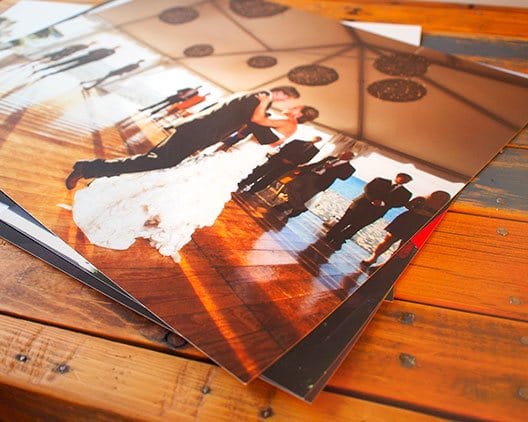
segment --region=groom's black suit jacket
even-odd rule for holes
[[[410,199],[413,194],[402,185],[394,185],[392,180],[378,177],[366,184],[364,188],[364,193],[354,199],[342,219],[346,220],[346,222],[350,224],[348,220],[357,222],[362,222],[362,224],[367,225],[384,216],[387,211],[392,208],[403,207]],[[376,200],[381,200],[384,204],[380,206],[376,206],[371,203]]]
[[[216,105],[191,116],[180,123],[173,134],[150,150],[148,153],[136,156],[112,160],[104,160],[98,159],[83,163],[83,177],[89,178],[105,176],[109,177],[125,173],[131,173],[173,167],[196,152],[204,149],[224,139],[225,137],[251,122],[251,118],[256,108],[260,103],[257,96],[253,93],[235,95]]]
[[[287,192],[296,194],[304,202],[306,202],[320,192],[324,191],[334,183],[338,178],[344,180],[351,176],[355,172],[355,168],[347,161],[340,164],[334,167],[328,168],[321,175],[313,171],[337,159],[337,157],[329,156],[316,163],[299,168],[302,172],[287,185]]]
[[[164,141],[156,146],[153,151],[155,151],[166,148],[189,151],[189,155],[198,150],[201,150],[222,140],[245,125],[251,123],[251,118],[256,108],[260,104],[258,99],[254,93],[234,96],[227,100],[194,115],[183,121],[175,127],[176,131]]]

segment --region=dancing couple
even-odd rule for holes
[[[266,111],[272,103],[298,98],[299,94],[295,88],[287,86],[274,88],[267,92],[241,93],[232,96],[214,106],[182,120],[172,135],[145,154],[112,160],[99,159],[78,161],[66,181],[67,189],[73,189],[81,178],[96,178],[88,187],[76,192],[73,207],[73,219],[91,242],[97,245],[114,249],[126,249],[134,243],[136,238],[145,238],[164,255],[179,259],[178,251],[188,242],[197,228],[212,225],[241,181],[257,167],[266,161],[266,155],[283,143],[296,131],[298,124],[311,121],[318,117],[318,110],[307,106],[298,106],[287,110],[282,118],[275,119],[267,116]],[[233,133],[251,127],[252,133],[227,151],[195,155],[220,142]]]

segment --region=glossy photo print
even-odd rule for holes
[[[50,231],[37,220],[4,193],[0,190],[0,237],[80,281],[94,289],[154,322],[166,328],[170,328],[165,323],[143,306],[134,298],[99,271],[83,257]]]
[[[13,47],[21,46],[29,42],[40,40],[48,40],[60,36],[59,32],[55,31],[53,25],[58,24],[81,15],[90,10],[94,10],[105,2],[102,0],[98,2],[94,2],[90,5],[69,2],[51,1],[20,0],[9,5],[0,5],[0,58],[3,52],[8,50]]]
[[[419,232],[402,248],[395,252],[387,263],[369,279],[369,283],[365,284],[352,296],[347,299],[318,326],[264,372],[259,376],[264,380],[292,394],[309,402],[313,401],[348,354],[381,303],[420,247],[443,216],[439,215]],[[84,258],[78,256],[36,220],[7,196],[0,191],[1,212],[0,237],[4,239],[134,311],[167,329],[173,330],[150,311],[143,307],[111,280],[85,262]],[[5,216],[5,209],[11,209],[11,218]],[[13,214],[23,219],[23,223],[12,218]],[[50,242],[49,234],[55,237]]]
[[[373,273],[368,282],[364,284],[318,326],[271,366],[261,374],[261,378],[275,386],[308,402],[312,402],[322,390],[347,356],[384,300],[388,296],[400,276],[443,217],[443,213],[436,217],[391,256],[387,263],[374,273],[374,267],[370,269]]]
[[[526,122],[523,109],[528,93],[527,81],[428,50],[393,41],[276,4],[257,1],[165,1],[134,1],[59,25],[60,41],[50,41],[48,46],[13,48],[15,60],[0,69],[2,84],[0,111],[3,122],[0,150],[1,189],[173,329],[245,383],[252,380],[310,332],[366,281],[375,268],[431,219],[508,140]]]

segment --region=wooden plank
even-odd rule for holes
[[[517,135],[512,141],[510,145],[511,146],[517,146],[528,147],[528,129],[525,129]],[[527,66],[527,74],[528,72],[528,64]]]
[[[522,265],[527,264],[521,249],[515,249],[515,245],[526,244],[526,223],[496,219],[492,219],[449,213],[446,220],[417,259],[411,277],[404,277],[397,289],[397,297],[428,303],[433,303],[486,313],[497,312],[501,315],[517,318],[526,318],[526,305],[512,306],[509,297],[517,297],[527,303],[528,299],[523,297]],[[2,311],[19,315],[27,315],[27,310],[32,308],[32,318],[53,324],[74,327],[101,335],[142,344],[151,340],[157,343],[149,347],[161,347],[166,333],[137,318],[134,314],[85,288],[81,285],[12,247],[4,244],[0,258],[0,265],[3,269],[4,276],[0,282]],[[236,290],[238,285],[252,282],[263,282],[272,275],[280,280],[293,278],[294,270],[291,266],[280,266],[256,270],[256,267],[226,268],[221,274]],[[138,273],[137,263],[130,261],[128,271]],[[508,232],[508,236],[502,236],[496,232],[499,227],[504,227]],[[508,283],[504,283],[505,268],[515,270],[508,273]],[[486,300],[480,300],[475,297],[475,291]],[[274,297],[275,288],[267,292]],[[502,287],[497,295],[497,284]]]
[[[66,279],[70,285],[70,290],[55,283],[56,276],[40,271],[36,268],[29,268],[24,273],[17,276],[16,290],[6,292],[15,299],[19,298],[19,294],[35,294],[34,301],[31,307],[24,303],[24,298],[18,306],[26,315],[29,308],[36,319],[48,306],[53,307],[48,310],[49,315],[54,315],[51,319],[61,320],[73,325],[78,330],[92,332],[99,332],[98,335],[110,337],[114,336],[122,341],[131,342],[146,335],[144,329],[148,324],[132,323],[119,321],[119,317],[123,317],[123,311],[120,311],[118,316],[108,316],[117,305],[102,302],[96,298],[97,302],[93,303],[92,297],[97,295],[88,289],[83,288],[75,281]],[[378,337],[383,339],[389,333],[394,332],[394,326],[384,326],[380,331],[373,335],[371,341],[375,344],[367,346],[367,351],[363,350],[365,354],[372,356],[372,351],[375,350],[375,359],[379,357],[381,362],[385,358],[375,346]],[[441,343],[443,337],[448,338],[457,337],[459,328],[455,320],[454,326],[436,334],[431,331],[430,335],[436,335],[436,342]],[[456,295],[457,287],[461,295],[463,291],[482,291],[485,287],[463,288],[455,284],[452,289]],[[367,374],[373,370],[371,361],[360,369]],[[12,248],[16,258],[13,262],[20,261],[21,252]],[[482,238],[482,245],[492,247],[494,243]],[[154,342],[147,342],[143,339],[139,342],[150,347],[155,347]],[[50,303],[41,298],[46,298],[45,291],[49,291]],[[465,233],[466,227],[462,226],[458,228],[461,234]],[[357,357],[352,356],[348,361],[357,362]],[[419,350],[428,351],[436,349],[423,347]],[[417,282],[417,290],[424,286],[421,282]],[[82,295],[79,299],[76,289],[81,290]],[[494,284],[490,283],[495,290],[500,281]],[[332,388],[341,388],[343,386],[332,384]],[[452,230],[451,225],[444,231],[448,233]],[[1,298],[5,303],[6,295],[2,293]],[[480,225],[471,225],[477,231]],[[472,217],[464,216],[470,223]],[[493,352],[502,356],[503,351]],[[473,246],[470,242],[467,246],[472,250]],[[107,320],[101,319],[101,314],[106,316]],[[48,280],[54,281],[50,287]],[[94,323],[100,327],[91,327]],[[356,394],[365,394],[362,390]],[[67,307],[63,307],[65,303],[69,303]],[[37,266],[42,265],[37,261]],[[477,342],[477,337],[472,339]],[[40,287],[37,286],[40,279]],[[356,379],[354,376],[349,379]],[[432,258],[437,260],[437,256]],[[503,284],[500,289],[504,289]],[[426,373],[421,375],[426,377]],[[9,287],[13,288],[12,283]]]
[[[401,406],[412,406],[416,408],[449,413],[453,419],[465,419],[469,418],[508,421],[524,420],[528,412],[528,403],[525,393],[528,383],[528,363],[526,359],[528,323],[513,321],[409,303],[394,301],[383,305],[344,363],[332,379],[327,389],[379,400],[398,400]]]
[[[466,213],[484,215],[493,217],[514,219],[528,221],[528,201],[526,183],[526,176],[528,169],[528,149],[506,148],[483,170],[475,178],[462,192],[451,207],[451,210]]]
[[[522,222],[455,213],[449,212],[428,241],[412,262],[411,269],[397,282],[395,294],[398,299],[424,303],[474,312],[528,321],[528,291],[526,287],[526,270],[528,266],[528,222]]]
[[[504,8],[487,6],[421,2],[417,1],[367,0],[278,0],[278,2],[284,4],[317,13],[321,15],[336,19],[344,19],[360,21],[396,23],[421,25],[425,33],[450,34],[459,33],[476,35],[493,35],[517,38],[528,38],[528,10],[521,8]]]
[[[2,273],[0,280],[0,312],[53,325],[72,329],[154,349],[174,352],[180,354],[204,357],[192,347],[174,348],[182,342],[169,335],[168,331],[151,322],[64,274],[0,239],[0,266]]]
[[[266,361],[278,353],[276,349],[270,350],[267,344],[275,348],[275,341],[285,350],[319,322],[340,303],[344,296],[338,296],[323,286],[317,288],[311,287],[307,295],[306,275],[296,273],[300,277],[304,277],[304,283],[297,283],[298,289],[292,288],[291,280],[287,278],[289,288],[280,290],[281,278],[274,281],[275,288],[268,291],[265,283],[231,281],[232,287],[227,284],[214,285],[216,276],[211,275],[206,260],[196,273],[191,274],[194,284],[207,279],[207,290],[202,292],[202,299],[214,300],[214,305],[226,309],[211,309],[210,315],[217,325],[211,324],[207,315],[189,297],[189,290],[179,286],[179,295],[174,296],[174,279],[160,274],[159,285],[154,293],[150,283],[129,284],[130,291],[137,296],[141,296],[145,289],[150,290],[150,296],[145,296],[144,303],[170,319],[176,309],[181,333],[194,332],[193,341],[210,350],[219,350],[217,329],[235,351],[249,349],[254,357]],[[0,257],[0,267],[9,269],[0,283],[0,310],[6,313],[23,317],[28,315],[28,309],[32,309],[30,318],[42,322],[97,334],[104,337],[164,350],[171,349],[171,339],[167,342],[167,332],[145,321],[118,305],[85,288],[75,280],[71,280],[9,245],[4,245]],[[127,267],[119,274],[128,279],[141,278],[144,272],[136,263],[131,262],[131,267]],[[189,347],[177,353],[203,358],[202,354]],[[246,345],[240,346],[238,341],[231,339],[234,330],[246,339]],[[299,313],[300,306],[311,311]],[[230,303],[236,299],[237,303]]]
[[[488,57],[484,57],[468,55],[462,56],[462,58],[477,62],[483,63],[517,72],[528,74],[528,60],[517,59],[499,59]]]
[[[324,420],[331,414],[334,421],[365,420],[431,420],[428,416],[419,413],[326,392],[313,406],[303,403],[259,381],[246,388],[217,367],[127,345],[5,316],[0,316],[0,394],[5,400],[0,401],[0,412],[10,420],[27,420],[46,417],[55,420],[128,420],[132,419],[153,420],[261,420],[272,415],[275,420]],[[26,356],[28,360],[20,361],[20,355]]]
[[[528,55],[528,44],[523,40],[511,40],[470,36],[459,37],[449,36],[424,35],[422,38],[422,46],[440,51],[445,53],[463,56],[477,56],[481,58],[492,58],[496,60],[505,59],[517,59],[524,60]]]

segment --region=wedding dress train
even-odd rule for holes
[[[231,193],[237,190],[238,185],[253,169],[266,161],[266,154],[272,150],[271,146],[261,145],[249,138],[231,147],[227,152],[219,151],[209,155],[207,151],[196,157],[192,157],[172,168],[100,178],[95,180],[87,187],[76,192],[73,205],[73,218],[76,224],[93,244],[112,249],[125,250],[133,244],[136,238],[145,238],[165,256],[170,256],[179,263],[179,250],[188,242],[196,229],[213,225],[226,204],[231,198]]]

